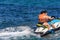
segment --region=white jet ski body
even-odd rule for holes
[[[35,33],[38,33],[42,36],[49,34],[49,32],[47,32],[51,30],[54,29],[52,30],[56,31],[60,29],[60,20],[56,19],[55,19],[50,22],[55,22],[53,24],[55,25],[55,29],[52,27],[50,27],[50,30],[49,30],[47,29],[49,28],[38,27],[36,28]]]

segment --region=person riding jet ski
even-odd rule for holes
[[[41,11],[41,12],[38,17],[39,21],[40,24],[41,22],[44,26],[45,27],[49,28],[47,29],[50,30],[50,24],[54,29],[55,27],[55,25],[51,22],[48,21],[55,19],[54,18],[53,16],[51,19],[51,17],[47,15],[47,11]]]

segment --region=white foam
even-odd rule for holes
[[[1,29],[0,34],[0,38],[4,38],[4,40],[12,37],[16,38],[17,36],[21,37],[25,36],[29,38],[31,34],[33,36],[39,37],[40,35],[39,36],[33,33],[33,30],[28,26],[19,26],[17,27],[10,27],[3,29]]]

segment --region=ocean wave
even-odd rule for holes
[[[33,33],[33,29],[32,29],[28,26],[19,26],[17,27],[9,27],[2,29],[0,29],[0,39],[5,40],[10,40],[10,38],[15,39],[17,39],[19,37],[21,39],[27,39],[32,37],[30,36],[40,38],[40,35],[35,35],[37,34]]]

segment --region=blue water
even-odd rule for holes
[[[38,16],[42,10],[47,10],[48,11],[48,14],[50,16],[60,17],[60,0],[0,0],[0,30],[1,30],[1,34],[0,34],[0,40],[59,40],[60,39],[60,36],[57,36],[57,37],[53,37],[52,36],[47,38],[45,37],[45,38],[38,38],[39,37],[33,36],[33,35],[29,35],[29,36],[27,36],[23,34],[24,36],[18,36],[17,31],[19,31],[19,32],[22,31],[20,30],[21,28],[20,27],[22,27],[23,26],[23,28],[26,27],[25,29],[27,29],[27,27],[26,26],[28,26],[30,28],[34,27],[38,23]],[[13,32],[13,34],[16,32],[16,34],[15,35],[17,35],[17,36],[14,36],[14,35],[13,36],[11,32]],[[26,31],[25,32],[22,32],[26,34],[27,32]],[[6,34],[2,34],[3,33],[5,32]],[[10,34],[6,36],[6,34]],[[20,29],[18,30],[19,27]],[[9,35],[11,35],[9,36]],[[16,28],[17,28],[17,29]],[[7,31],[7,32],[6,32]],[[25,33],[26,32],[26,33]],[[31,32],[30,32],[31,33]],[[28,33],[29,34],[29,33]],[[1,35],[2,34],[2,35]],[[20,35],[20,34],[19,34]],[[4,38],[4,39],[3,39]]]

